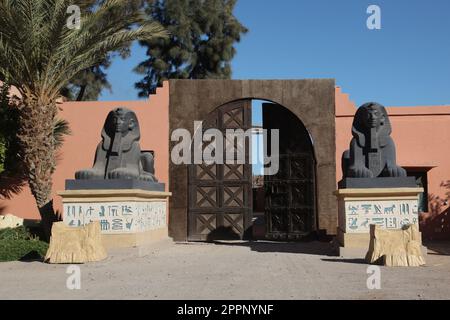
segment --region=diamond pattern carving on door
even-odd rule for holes
[[[291,214],[289,215],[291,220],[290,223],[290,228],[291,233],[300,233],[308,231],[308,227],[309,223],[310,223],[309,218],[310,213],[308,209],[293,209],[292,211],[291,209]]]
[[[244,202],[244,188],[241,186],[234,186],[236,187],[228,186],[229,187],[224,186],[224,201],[223,206],[226,207],[241,207],[245,205]]]
[[[189,165],[188,178],[189,183],[188,190],[189,195],[188,214],[188,241],[205,241],[221,239],[243,239],[251,224],[252,202],[252,178],[251,165],[249,161],[249,145],[246,140],[244,151],[246,164],[240,164],[235,161],[231,163],[226,160],[226,164],[214,164],[210,165],[205,163]],[[251,100],[241,100],[222,105],[204,119],[203,131],[211,127],[217,129],[225,135],[227,129],[241,129],[245,131],[251,128]],[[224,155],[226,155],[226,144],[224,140]]]
[[[244,229],[244,224],[243,215],[241,214],[225,214],[224,217],[224,227],[229,228],[231,228],[234,233],[239,234],[243,233]]]
[[[301,159],[291,159],[290,164],[291,164],[291,168],[292,178],[305,179],[311,178],[312,168],[309,167],[310,163],[306,162]]]
[[[236,108],[234,109],[229,110],[231,111],[225,112],[223,114],[223,128],[240,128],[245,127],[244,118],[245,118],[244,113],[245,111],[242,109]]]
[[[229,165],[225,164],[224,167],[224,180],[242,180],[244,177],[244,165]]]
[[[215,187],[198,187],[197,190],[197,201],[196,205],[197,207],[208,208],[212,208],[217,206],[217,191]]]
[[[277,208],[273,209],[269,218],[268,224],[270,225],[270,229],[273,234],[272,238],[276,239],[278,235],[279,234],[283,232],[286,228],[287,224],[285,220],[287,216],[284,211],[283,209],[275,209]]]
[[[216,216],[213,214],[200,214],[196,216],[197,222],[196,224],[197,228],[197,233],[203,235],[208,235],[208,234],[216,229]]]
[[[308,206],[312,206],[313,192],[311,189],[311,185],[307,182],[296,182],[291,184],[291,206],[294,207]]]
[[[196,172],[198,181],[199,180],[214,180],[217,174],[217,169],[215,164],[213,165],[199,165]]]

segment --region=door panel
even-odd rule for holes
[[[201,164],[189,166],[189,178],[188,241],[203,241],[227,239],[243,239],[251,226],[252,190],[251,180],[252,176],[252,169],[249,159],[249,141],[246,141],[244,150],[245,164],[239,164],[235,160],[232,164],[228,161],[224,164]],[[225,138],[226,129],[241,129],[245,131],[251,128],[251,100],[239,100],[220,107],[208,116],[203,125],[203,130],[214,128],[220,130]],[[236,150],[232,155],[232,159],[238,159]],[[226,154],[226,144],[224,138],[224,157]]]
[[[312,144],[308,132],[297,117],[284,107],[273,104],[263,104],[263,129],[279,129],[280,138],[279,153],[279,170],[277,174],[264,176],[265,201],[266,237],[270,239],[299,239],[316,230],[315,209],[315,186],[314,181],[315,177],[314,170],[315,169]],[[264,147],[270,146],[270,133]],[[268,149],[264,152],[271,154],[272,150]]]

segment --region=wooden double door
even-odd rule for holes
[[[266,154],[279,152],[279,171],[274,175],[264,176],[266,237],[270,239],[291,240],[300,238],[315,230],[315,169],[312,144],[308,133],[299,119],[288,110],[281,106],[267,103],[262,106],[263,129],[279,129],[279,150],[265,150]],[[207,241],[251,238],[252,230],[252,166],[250,162],[250,143],[251,135],[246,136],[244,146],[239,150],[245,153],[245,163],[238,162],[238,144],[232,158],[225,158],[223,163],[203,163],[189,165],[189,178],[188,241]],[[212,128],[221,132],[224,138],[223,149],[227,147],[226,138],[228,129],[247,131],[252,128],[251,100],[238,100],[219,107],[203,121],[202,132]],[[264,144],[265,148],[271,145],[270,134]],[[203,144],[201,150],[208,146]]]

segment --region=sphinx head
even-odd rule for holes
[[[114,130],[116,133],[119,132],[125,135],[130,131],[133,131],[136,126],[137,120],[135,115],[132,111],[122,108],[118,108],[114,110],[113,111]]]
[[[102,137],[104,141],[104,148],[107,149],[109,148],[110,144],[116,133],[121,133],[122,137],[126,139],[122,142],[124,143],[127,149],[132,141],[136,141],[140,139],[140,130],[138,120],[135,113],[128,109],[120,107],[110,111],[106,119],[102,132]]]
[[[384,107],[376,103],[370,103],[361,107],[364,114],[362,117],[362,120],[367,128],[376,128],[378,129],[385,124],[385,112]]]
[[[370,133],[371,129],[375,128],[378,133],[378,137],[380,140],[381,147],[387,143],[387,137],[389,137],[392,131],[391,126],[387,112],[384,106],[374,102],[370,102],[359,107],[355,115],[353,123],[352,130],[353,135],[357,140],[359,145],[363,147],[366,141],[365,136]]]

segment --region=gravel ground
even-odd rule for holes
[[[67,273],[67,265],[51,265],[38,262],[16,262],[0,263],[0,299],[206,299],[450,299],[450,256],[448,251],[430,252],[427,258],[427,266],[416,268],[391,268],[381,267],[381,290],[368,290],[366,283],[368,278],[367,265],[357,260],[345,260],[330,255],[330,244],[321,242],[299,243],[241,242],[214,244],[177,244],[170,242],[163,242],[151,248],[145,255],[139,254],[138,249],[114,250],[105,261],[81,265],[81,290],[70,290],[66,288]]]

